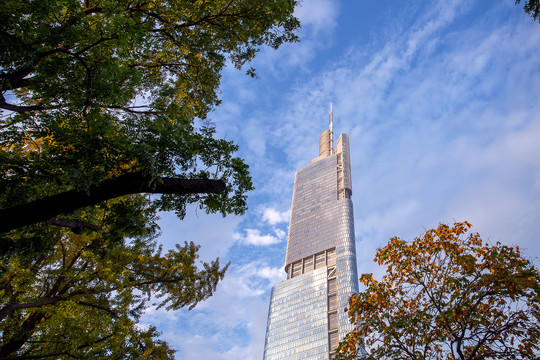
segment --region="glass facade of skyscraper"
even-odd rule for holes
[[[272,290],[268,318],[264,356],[264,360],[305,359],[327,359],[331,358],[338,343],[352,328],[348,321],[347,313],[348,299],[358,288],[352,202],[350,198],[352,193],[348,136],[344,133],[340,136],[334,150],[331,130],[326,130],[321,136],[320,155],[307,166],[299,170],[296,174],[293,197],[285,266],[287,279],[275,285]]]

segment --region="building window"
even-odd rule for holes
[[[292,277],[294,277],[299,276],[302,272],[302,261],[299,261],[293,264]]]
[[[305,273],[309,272],[313,270],[313,257],[309,257],[309,258],[304,259],[304,273]]]
[[[333,278],[328,280],[328,294],[331,294],[337,292],[337,283],[336,278]]]
[[[339,343],[338,332],[336,331],[334,331],[329,333],[329,346],[330,352],[334,352],[337,347]]]
[[[335,294],[328,296],[328,310],[329,312],[336,311],[337,309],[337,295]]]
[[[335,249],[331,250],[328,250],[327,253],[327,266],[332,266],[336,264],[336,254]]]
[[[329,331],[332,330],[334,330],[338,328],[338,316],[337,311],[328,314],[328,321]]]
[[[325,254],[323,253],[319,254],[317,254],[315,258],[315,268],[317,269],[325,266]]]

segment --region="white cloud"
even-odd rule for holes
[[[192,359],[220,359],[227,360],[231,358],[245,360],[258,359],[262,357],[268,306],[268,291],[273,284],[285,278],[285,272],[280,268],[274,268],[263,262],[258,261],[239,266],[232,265],[223,281],[219,284],[215,295],[191,311],[167,311],[163,309],[158,310],[154,308],[148,309],[143,317],[144,326],[149,323],[158,325],[159,330],[163,332],[163,337],[175,348],[179,350],[177,357]],[[178,327],[179,322],[185,326]]]
[[[261,235],[260,230],[256,229],[248,229],[244,230],[246,234],[244,236],[238,233],[234,233],[234,238],[241,243],[249,245],[264,246],[275,244],[281,242],[281,239],[275,236],[269,235]]]
[[[296,7],[294,15],[299,19],[303,27],[311,27],[313,32],[316,34],[323,31],[331,31],[337,24],[337,17],[340,5],[336,1],[328,0],[310,0],[302,2]]]
[[[277,280],[283,280],[284,276],[284,272],[282,268],[262,267],[257,272],[260,277],[264,278],[269,279],[271,283],[277,282]]]
[[[235,239],[234,230],[239,225],[241,218],[237,216],[228,216],[225,218],[218,214],[207,214],[203,211],[198,210],[195,206],[188,207],[186,217],[182,220],[178,219],[173,213],[164,213],[160,214],[160,225],[162,228],[162,234],[159,241],[163,244],[165,250],[174,248],[176,244],[181,244],[192,241],[202,247],[198,251],[200,258],[204,261],[211,261],[218,257],[225,263],[230,247],[235,244]]]
[[[274,229],[274,232],[277,238],[282,239],[284,238],[286,234],[285,231],[282,230],[278,228]]]
[[[290,217],[290,210],[285,211],[281,212],[273,208],[269,207],[263,207],[262,213],[263,215],[263,220],[269,224],[272,225],[276,225],[280,223],[288,222]]]
[[[272,49],[264,48],[253,62],[256,69],[264,69],[266,75],[272,74],[274,76],[281,78],[283,74],[300,70],[307,73],[311,72],[310,65],[316,57],[317,50],[331,47],[334,32],[338,24],[337,20],[340,8],[340,4],[334,0],[307,0],[299,3],[295,10],[295,16],[301,21],[301,29],[297,32],[301,42],[293,44],[284,44],[277,52]]]

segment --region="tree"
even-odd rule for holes
[[[367,287],[364,291],[350,298],[349,316],[354,328],[340,344],[337,359],[355,359],[362,355],[368,359],[537,359],[540,353],[540,274],[530,261],[522,257],[518,246],[506,246],[499,243],[492,245],[485,244],[477,233],[466,234],[471,225],[464,222],[455,223],[453,227],[443,224],[410,243],[393,237],[386,246],[376,252],[375,261],[380,265],[386,266],[386,272],[381,281],[376,281],[371,274],[363,274],[360,280]]]
[[[540,0],[526,0],[524,6],[524,11],[532,17],[535,21],[539,21],[540,23]],[[521,3],[521,0],[516,0],[515,3],[517,5]]]
[[[4,231],[70,212],[75,208],[102,202],[102,186],[113,183],[115,189],[130,187],[136,192],[146,192],[173,178],[176,188],[170,186],[165,195],[154,201],[160,210],[174,210],[183,217],[186,203],[198,203],[209,212],[242,213],[245,209],[245,192],[252,189],[246,163],[231,155],[237,148],[232,142],[213,138],[214,128],[205,120],[210,111],[219,104],[218,93],[220,74],[227,60],[239,68],[251,61],[262,44],[277,48],[284,42],[296,40],[297,19],[292,16],[295,0],[218,0],[214,1],[80,0],[57,0],[35,1],[8,0],[3,2],[0,13],[0,109],[4,110],[0,127],[0,205]],[[73,205],[68,201],[74,197],[84,198],[81,205]],[[56,211],[40,217],[53,201]],[[108,199],[125,194],[121,191],[108,191]],[[49,198],[75,190],[62,198]]]
[[[262,45],[276,49],[284,43],[297,41],[298,20],[292,15],[296,0],[225,0],[203,1],[179,0],[5,0],[0,9],[0,219],[0,358],[110,358],[171,357],[172,350],[158,338],[155,328],[139,329],[137,320],[150,299],[167,308],[191,307],[211,295],[226,269],[217,260],[197,267],[197,245],[188,243],[164,254],[156,242],[158,211],[173,211],[182,219],[188,204],[195,204],[209,212],[241,214],[246,210],[246,192],[253,188],[246,163],[233,155],[238,146],[217,136],[208,116],[219,103],[220,72],[228,63],[240,69],[247,64],[247,75],[255,75],[250,63]]]
[[[42,251],[36,256],[30,257],[24,254],[0,258],[0,359],[79,358],[85,359],[106,358],[161,358],[173,359],[174,351],[159,339],[155,328],[142,329],[136,325],[149,300],[153,300],[158,308],[176,309],[186,306],[192,308],[199,302],[211,296],[219,280],[223,278],[226,268],[220,268],[219,260],[203,264],[203,270],[198,270],[196,264],[198,247],[191,242],[164,253],[155,247],[156,226],[150,228],[147,224],[155,224],[155,215],[146,207],[148,200],[142,196],[134,196],[114,201],[101,211],[103,217],[109,219],[106,233],[89,231],[85,234],[75,234],[62,228],[50,229],[48,236],[53,239],[52,251]],[[146,208],[145,212],[133,212],[130,224],[125,224],[117,212],[116,206],[123,208]],[[131,242],[121,241],[125,236],[131,236]]]

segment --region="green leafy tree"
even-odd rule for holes
[[[350,298],[349,316],[354,328],[340,344],[337,359],[356,359],[360,357],[370,359],[538,359],[540,351],[540,272],[530,262],[522,257],[517,246],[493,245],[484,244],[478,233],[466,234],[471,225],[465,222],[455,223],[453,227],[443,224],[410,243],[396,238],[391,238],[388,245],[378,250],[375,257],[377,263],[386,267],[386,272],[381,281],[376,281],[371,274],[363,274],[360,280],[367,287],[364,291]]]
[[[174,0],[5,0],[0,7],[0,220],[0,358],[171,358],[173,353],[154,328],[142,329],[136,326],[140,315],[150,299],[167,308],[191,307],[211,295],[226,269],[217,260],[197,267],[197,246],[190,242],[164,254],[156,243],[158,211],[173,211],[182,219],[188,204],[195,204],[209,212],[240,214],[246,210],[246,192],[253,188],[246,163],[233,155],[238,146],[216,136],[208,115],[219,103],[219,87],[223,66],[247,67],[248,76],[255,74],[249,63],[263,45],[277,49],[282,43],[297,41],[298,20],[292,15],[296,0],[218,0],[208,1]]]
[[[246,164],[231,154],[237,149],[231,142],[213,138],[214,129],[205,119],[219,102],[218,93],[221,71],[228,60],[238,69],[251,61],[262,44],[277,48],[284,42],[297,40],[294,31],[299,25],[293,15],[295,0],[148,1],[144,0],[5,0],[0,8],[0,107],[3,111],[0,136],[0,215],[4,220],[0,232],[45,220],[128,193],[155,192],[166,194],[155,201],[158,209],[173,210],[183,217],[186,203],[198,203],[208,211],[239,214],[245,210],[245,192],[253,188]]]
[[[76,358],[173,358],[174,351],[158,338],[155,328],[143,329],[137,326],[138,319],[150,300],[156,301],[155,306],[170,309],[178,309],[184,306],[192,308],[199,302],[211,296],[219,280],[223,278],[226,268],[220,268],[219,260],[203,264],[203,269],[197,269],[197,246],[190,242],[164,253],[155,244],[156,229],[155,216],[148,206],[148,200],[141,195],[113,200],[100,211],[106,231],[87,231],[83,234],[76,234],[61,227],[51,227],[47,234],[53,245],[49,251],[43,250],[34,256],[11,254],[0,259],[0,355],[1,359]],[[129,225],[118,216],[117,207],[144,210],[132,212]],[[130,242],[114,240],[119,235],[132,237]]]

